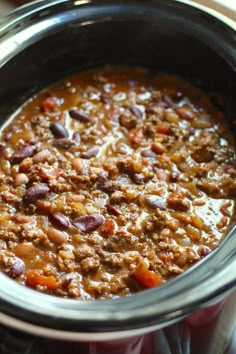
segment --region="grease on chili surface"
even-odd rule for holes
[[[108,67],[82,73],[56,84],[40,93],[24,105],[2,132],[0,143],[0,270],[20,283],[46,293],[64,297],[87,299],[108,298],[128,295],[144,289],[160,285],[186,270],[217,247],[228,230],[234,213],[236,188],[235,148],[224,121],[224,115],[203,92],[178,77],[163,74],[155,75],[141,68],[116,68]]]

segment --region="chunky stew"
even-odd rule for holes
[[[206,256],[219,245],[232,222],[235,207],[236,185],[236,170],[235,149],[232,138],[226,126],[221,102],[217,105],[202,91],[177,76],[152,73],[142,68],[108,67],[101,69],[93,69],[55,84],[31,99],[9,120],[2,131],[0,142],[0,270],[18,282],[42,292],[59,296],[80,299],[104,299],[128,295],[144,289],[159,286],[181,273]]]

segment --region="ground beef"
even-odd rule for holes
[[[232,223],[235,209],[236,185],[236,170],[235,147],[225,122],[224,115],[210,102],[205,93],[178,77],[161,74],[152,74],[139,68],[109,68],[91,70],[65,80],[43,91],[26,103],[9,122],[2,132],[0,142],[0,271],[19,282],[42,292],[64,297],[83,299],[103,299],[128,295],[147,288],[158,286],[188,269],[218,246]]]

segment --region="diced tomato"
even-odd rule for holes
[[[132,145],[137,146],[141,145],[141,144],[143,140],[143,135],[142,130],[134,128],[135,129],[130,130],[130,133],[129,131],[128,137]]]
[[[114,233],[116,224],[115,225],[115,221],[113,219],[110,219],[106,220],[102,227],[100,233],[101,231],[102,236],[107,237],[110,235],[112,235]]]
[[[163,281],[157,274],[152,271],[148,270],[144,264],[145,263],[140,262],[137,267],[135,273],[136,280],[138,281],[140,285],[146,288],[152,288],[160,285],[164,282]]]
[[[49,289],[52,290],[54,290],[58,288],[58,284],[56,278],[53,276],[44,276],[40,274],[36,271],[28,271],[26,275],[26,284],[31,287],[34,288],[38,285],[45,286]]]
[[[157,125],[156,129],[157,133],[168,135],[170,132],[170,128],[168,124],[159,124],[161,125]]]
[[[42,111],[53,111],[55,110],[57,106],[57,102],[55,97],[48,97],[42,102],[41,107]]]

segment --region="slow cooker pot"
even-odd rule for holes
[[[23,7],[7,17],[0,22],[0,114],[1,125],[27,99],[42,88],[59,79],[89,67],[107,64],[120,64],[139,65],[160,71],[176,73],[190,79],[207,90],[221,93],[225,100],[225,108],[228,121],[232,128],[236,115],[236,27],[234,21],[226,20],[222,15],[220,20],[199,8],[191,6],[181,1],[165,0],[70,0],[46,1],[42,0]],[[220,301],[236,287],[236,226],[233,226],[218,249],[214,251],[205,259],[181,275],[160,287],[116,300],[90,301],[71,300],[45,295],[22,286],[0,273],[0,307],[0,322],[4,325],[38,335],[60,339],[80,341],[96,341],[119,340],[136,336],[163,328],[170,329],[168,338],[179,335],[172,325],[196,311]],[[214,305],[204,318],[204,311],[188,318],[189,325],[196,325],[197,321],[208,322],[218,311],[221,305]],[[123,349],[122,353],[141,353],[140,338],[135,337],[128,351]],[[97,353],[93,344],[90,353]],[[105,353],[104,347],[98,352]],[[179,353],[188,353],[187,349]]]

